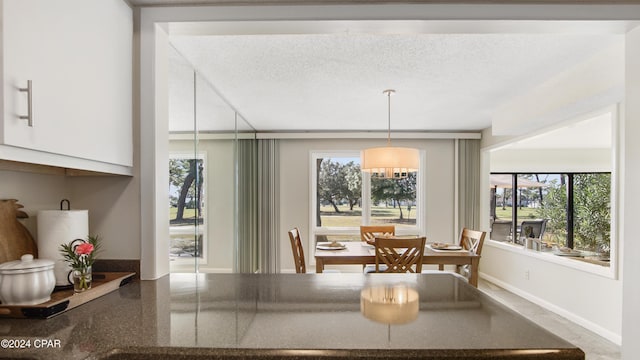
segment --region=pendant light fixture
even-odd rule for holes
[[[383,147],[368,148],[361,152],[361,167],[362,171],[371,173],[371,177],[380,178],[400,179],[407,177],[409,173],[417,171],[419,167],[419,154],[418,149],[402,147],[392,147],[390,135],[391,103],[390,99],[395,90],[389,89],[382,92],[388,96],[388,129],[387,146]]]
[[[405,285],[401,284],[392,286],[374,286],[364,288],[361,292],[361,314],[368,319],[385,324],[406,324],[416,320],[419,314],[419,295],[416,290]]]

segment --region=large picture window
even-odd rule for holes
[[[338,240],[343,241],[360,241],[359,229],[360,225],[394,225],[397,233],[420,234],[418,218],[420,209],[419,198],[419,175],[416,171],[401,179],[372,179],[369,174],[361,171],[359,152],[338,152],[322,153],[312,153],[313,205],[313,234],[316,241]]]
[[[581,256],[599,260],[606,264],[609,259],[611,236],[611,172],[600,173],[543,173],[527,174],[521,173],[491,174],[491,193],[492,239],[511,242],[517,244],[524,245],[523,237],[542,238],[542,250],[547,249],[551,250],[578,251]]]

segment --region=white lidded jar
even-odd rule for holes
[[[11,261],[0,264],[0,302],[4,305],[35,305],[49,301],[51,294],[54,290],[56,281],[54,271],[54,261],[46,259],[34,259],[32,254],[24,254],[20,260]]]

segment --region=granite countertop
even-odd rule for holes
[[[0,339],[11,341],[13,348],[21,341],[25,349],[9,348],[5,341],[0,349],[0,358],[65,359],[147,359],[170,358],[180,359],[253,358],[328,359],[344,357],[374,358],[469,359],[496,359],[520,357],[527,359],[584,359],[584,353],[571,344],[529,321],[469,285],[460,277],[445,272],[426,274],[293,274],[263,275],[224,274],[174,274],[155,281],[136,281],[97,299],[49,319],[0,319]],[[364,289],[399,287],[403,289],[413,289],[419,295],[419,307],[413,319],[403,324],[391,324],[371,320],[363,315],[360,292]]]

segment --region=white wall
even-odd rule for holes
[[[280,147],[280,176],[281,212],[280,227],[282,231],[280,248],[281,256],[281,271],[290,273],[294,268],[289,239],[286,232],[293,227],[299,227],[305,242],[310,235],[310,200],[309,196],[310,186],[310,151],[348,150],[360,150],[367,147],[380,146],[381,140],[351,140],[347,139],[317,140],[303,139],[305,140],[281,140]],[[427,207],[425,213],[426,234],[428,241],[437,241],[448,242],[455,238],[454,223],[454,140],[392,140],[394,146],[407,146],[426,150],[426,179],[425,184]],[[305,249],[308,272],[313,272],[313,250]]]
[[[73,207],[79,209],[89,209],[89,229],[92,234],[99,235],[102,240],[103,248],[99,258],[106,259],[140,259],[140,226],[139,177],[127,177],[123,176],[111,177],[97,177],[80,177],[68,179],[68,192]]]
[[[627,186],[623,189],[623,201],[621,217],[623,234],[629,234],[629,241],[624,242],[622,249],[623,265],[623,287],[622,360],[628,360],[637,359],[640,352],[640,326],[640,309],[638,305],[640,301],[640,262],[640,243],[633,234],[637,234],[637,224],[640,217],[640,187],[637,186],[637,182],[640,177],[640,142],[637,138],[640,134],[640,69],[638,65],[640,61],[640,27],[627,34],[626,63],[626,96],[625,121],[623,127],[624,141],[624,150],[621,162],[623,170],[622,179]]]
[[[56,210],[60,208],[60,201],[65,198],[70,200],[72,209],[89,209],[89,230],[91,234],[99,235],[102,240],[103,249],[100,255],[102,259],[140,259],[139,233],[140,229],[139,218],[140,207],[137,192],[139,184],[136,178],[124,176],[67,177],[60,175],[48,175],[24,172],[0,171],[0,199],[8,199],[15,198],[24,206],[23,210],[29,215],[29,219],[21,220],[29,230],[34,238],[37,239],[37,210]]]
[[[17,199],[19,204],[24,206],[23,211],[29,215],[28,219],[20,220],[29,230],[34,238],[37,239],[37,221],[36,215],[38,210],[46,210],[59,209],[59,204],[62,199],[69,197],[66,185],[66,178],[58,175],[44,175],[24,172],[4,171],[0,170],[0,199]],[[73,206],[77,207],[74,201]]]
[[[508,245],[494,244],[489,240],[484,247],[480,268],[481,276],[547,309],[555,312],[620,345],[621,338],[622,308],[622,281],[595,274],[547,260],[542,256],[534,256],[520,248],[510,250]],[[528,280],[524,272],[528,272]],[[554,256],[549,254],[541,255]]]
[[[509,150],[491,152],[491,172],[524,172],[528,173],[541,172],[608,172],[612,171],[612,156],[611,149],[538,149],[534,150],[530,149],[511,149]]]

